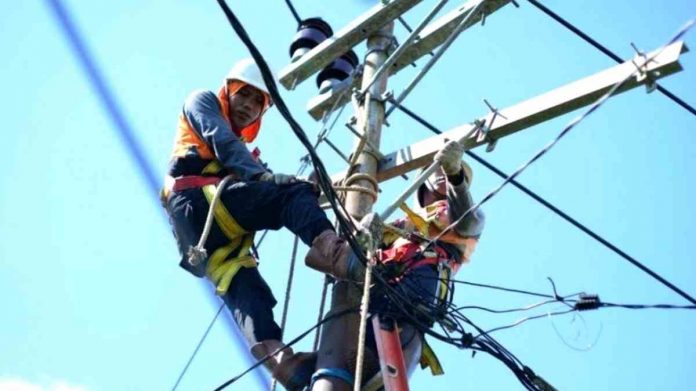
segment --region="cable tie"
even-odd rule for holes
[[[601,302],[597,294],[589,294],[581,293],[578,300],[575,304],[574,308],[579,311],[584,311],[597,309],[601,306]]]
[[[466,349],[470,348],[473,344],[475,340],[472,334],[470,333],[463,333],[462,337],[460,338],[461,344],[459,347],[461,349]],[[475,350],[474,353],[475,355]]]

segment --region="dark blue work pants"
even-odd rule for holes
[[[331,223],[318,205],[317,196],[312,185],[304,182],[282,185],[277,185],[272,182],[248,181],[250,182],[230,182],[222,191],[220,201],[241,227],[250,232],[268,229],[276,230],[285,227],[300,237],[305,244],[310,245],[315,237],[324,230],[332,229]],[[274,319],[272,309],[277,304],[270,289],[256,268],[242,268],[233,279],[227,292],[223,298],[250,345],[269,339],[280,339],[281,335],[280,329]],[[209,208],[209,204],[201,189],[195,188],[172,193],[167,201],[167,210],[182,258],[181,266],[199,277],[205,276],[205,264],[195,268],[187,262],[186,254],[190,246],[196,245],[202,233]],[[230,241],[215,222],[204,246],[208,254],[212,254],[217,248],[229,244]],[[229,257],[236,257],[238,253],[234,252]]]

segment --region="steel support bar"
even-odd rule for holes
[[[636,71],[636,65],[630,60],[621,64],[504,109],[498,110],[498,115],[492,126],[485,132],[479,130],[465,140],[464,144],[467,150],[488,143],[591,104],[605,93],[614,85]],[[468,134],[475,128],[476,124],[467,124],[449,130],[400,150],[385,154],[385,158],[381,160],[376,179],[380,182],[385,181],[431,163],[434,153],[442,147],[448,140],[459,139]],[[646,68],[649,78],[633,78],[622,87],[617,93],[623,92],[645,84],[651,79],[655,80],[683,70],[679,62],[680,54],[688,50],[683,42],[676,42],[663,50],[660,54],[647,64]],[[493,114],[489,113],[486,117],[481,118],[487,125]],[[332,178],[340,178],[342,174],[338,174]],[[650,59],[655,52],[647,54]],[[636,63],[640,63],[641,59],[635,58]]]
[[[422,0],[392,0],[382,2],[365,13],[304,55],[297,61],[290,64],[280,72],[279,80],[287,89],[292,89],[315,73],[329,64],[338,57],[344,54],[388,23],[394,20],[420,2]]]
[[[467,17],[477,4],[479,0],[471,0],[454,10],[436,20],[424,28],[419,35],[409,47],[404,50],[402,55],[397,58],[391,66],[390,75],[394,75],[418,59],[430,53],[435,48],[443,44],[462,21]],[[323,93],[308,102],[307,109],[310,115],[316,120],[320,120],[324,112],[328,111],[333,107],[341,107],[350,101],[350,94],[342,94],[343,89]],[[510,2],[510,0],[486,0],[481,8],[486,18]],[[463,31],[480,22],[482,18],[472,18],[462,27]],[[355,77],[352,84],[345,88],[359,88],[362,82],[361,77]]]
[[[409,391],[408,376],[396,321],[390,318],[386,318],[381,316],[374,316],[372,320],[373,329],[378,352],[380,359],[380,365],[385,391]]]

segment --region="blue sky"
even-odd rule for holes
[[[0,324],[0,390],[107,391],[170,389],[219,306],[209,287],[178,268],[175,245],[161,208],[78,61],[47,1],[18,2],[0,15],[4,129],[3,174],[0,178],[0,295],[5,319]],[[658,93],[648,94],[641,87],[613,98],[519,177],[519,181],[692,295],[696,295],[696,270],[691,245],[696,234],[694,168],[696,164],[696,118]],[[64,1],[156,176],[164,175],[180,105],[191,89],[217,89],[230,64],[247,54],[214,1],[158,1],[82,2]],[[404,103],[444,131],[486,114],[483,98],[502,108],[614,65],[609,59],[522,0],[520,9],[508,6],[462,35]],[[539,320],[496,334],[499,341],[558,389],[690,389],[696,378],[693,372],[695,312],[679,311],[606,309],[582,315],[587,326],[575,341],[578,321],[569,316]],[[547,277],[553,277],[561,293],[592,292],[609,302],[686,304],[684,300],[511,186],[486,204],[487,226],[471,265],[459,271],[459,279],[550,293]],[[696,12],[693,1],[546,1],[546,5],[625,58],[633,56],[629,41],[648,51],[660,46]],[[435,343],[447,375],[438,379],[418,370],[411,381],[413,390],[521,389],[513,375],[495,359]],[[218,320],[180,384],[179,390],[209,390],[248,367],[225,315]],[[280,71],[289,61],[287,50],[296,26],[283,1],[270,2],[229,2],[272,67]],[[564,128],[574,113],[502,139],[493,153],[475,152],[510,173]],[[276,110],[269,111],[257,144],[274,170],[295,173],[304,150]],[[286,334],[292,338],[315,323],[320,299],[322,276],[299,263]],[[261,247],[261,270],[282,304],[293,238],[287,231],[270,232]],[[302,17],[321,16],[337,30],[377,2],[360,1],[294,1]],[[504,309],[535,303],[537,299],[460,285],[455,302]],[[383,133],[382,150],[388,152],[431,136],[427,130],[397,112]],[[696,105],[696,59],[687,52],[681,60],[685,70],[661,81],[662,85],[692,105]],[[282,95],[312,140],[319,128],[305,111],[306,102],[317,93],[312,80]],[[498,185],[501,179],[474,162],[473,194],[477,200]],[[468,317],[487,329],[513,322],[523,315],[503,316],[468,310]],[[383,210],[407,183],[396,178],[385,185],[375,210]],[[328,147],[318,148],[330,172],[342,170],[344,164]],[[349,150],[353,137],[339,126],[330,135],[333,142]],[[397,94],[417,71],[414,67],[389,80]],[[432,5],[423,3],[404,16],[414,26]],[[248,375],[230,389],[259,389],[259,377]],[[694,31],[684,38],[688,46],[696,47]],[[567,346],[584,346],[596,340],[592,348],[581,352]],[[298,348],[310,349],[313,337],[307,337]],[[407,33],[397,24],[396,34],[402,41]],[[355,50],[361,58],[366,51],[362,43]],[[451,1],[445,12],[461,4]]]

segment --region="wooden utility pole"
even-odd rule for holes
[[[353,155],[354,167],[349,173],[346,185],[353,185],[363,187],[377,191],[375,180],[362,179],[366,177],[375,178],[379,161],[369,146],[379,147],[382,126],[384,118],[385,104],[383,97],[386,90],[388,71],[371,85],[362,97],[362,101],[356,114],[358,129],[363,137],[356,137]],[[317,368],[320,374],[322,369],[340,369],[353,374],[357,352],[360,319],[357,313],[353,312],[332,320],[323,327]],[[367,53],[364,64],[363,85],[367,84],[388,57],[388,50],[393,41],[393,23],[390,22],[367,39]],[[351,282],[339,281],[334,284],[330,311],[326,316],[360,304],[362,293],[361,287]],[[361,192],[347,192],[346,210],[357,222],[372,210],[375,199],[369,194]],[[311,391],[349,391],[354,388],[345,381],[333,376],[320,377],[314,384]],[[366,357],[366,366],[373,370],[378,370],[376,357]]]

